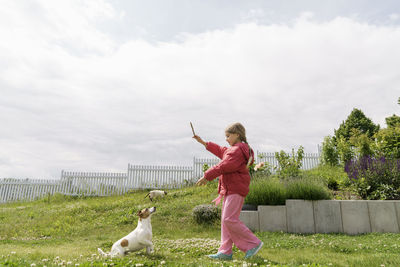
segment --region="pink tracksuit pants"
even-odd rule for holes
[[[218,251],[227,254],[231,254],[233,244],[242,251],[245,252],[257,246],[261,242],[246,226],[243,222],[239,220],[240,213],[244,202],[244,197],[238,194],[232,194],[228,195],[225,195],[223,201],[221,219],[221,245]]]

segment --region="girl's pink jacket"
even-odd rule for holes
[[[244,197],[249,193],[250,176],[247,167],[246,168],[249,158],[249,146],[245,143],[238,143],[229,148],[220,146],[211,142],[206,142],[206,149],[221,159],[222,159],[218,164],[212,167],[205,172],[204,177],[209,181],[210,181],[220,176],[218,188],[218,193],[221,195],[238,194]],[[251,149],[252,155],[254,159],[254,153]]]

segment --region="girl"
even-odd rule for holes
[[[204,145],[206,149],[214,154],[222,160],[215,166],[207,170],[201,178],[197,181],[196,185],[203,185],[212,180],[220,176],[218,187],[219,197],[213,201],[217,206],[223,197],[223,202],[221,218],[221,245],[217,253],[207,256],[214,259],[227,260],[232,260],[232,247],[234,243],[241,251],[246,252],[245,259],[250,258],[259,251],[263,244],[239,219],[244,200],[249,191],[250,177],[248,169],[253,162],[254,154],[247,142],[245,128],[239,123],[235,123],[225,128],[226,140],[231,147],[223,147],[211,142],[204,142],[197,134],[192,137]]]

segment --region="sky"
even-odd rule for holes
[[[316,152],[324,137],[333,134],[354,108],[359,108],[375,123],[386,128],[385,118],[400,112],[397,100],[400,95],[400,3],[396,0],[326,0],[269,1],[229,0],[56,0],[0,0],[0,123],[0,178],[26,178],[57,179],[62,171],[109,172],[126,172],[128,163],[138,165],[191,165],[194,157],[213,157],[202,145],[193,140],[189,122],[193,123],[197,134],[205,140],[226,146],[224,128],[234,122],[241,122],[246,128],[248,141],[254,150],[261,152],[289,151],[302,145],[306,152]]]

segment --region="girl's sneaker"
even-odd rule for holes
[[[253,256],[258,253],[258,252],[261,248],[263,246],[263,242],[261,241],[257,246],[247,251],[245,257],[243,258],[247,259]]]
[[[215,254],[207,255],[207,256],[212,259],[225,260],[232,260],[232,254],[225,254],[221,252],[219,252]]]

